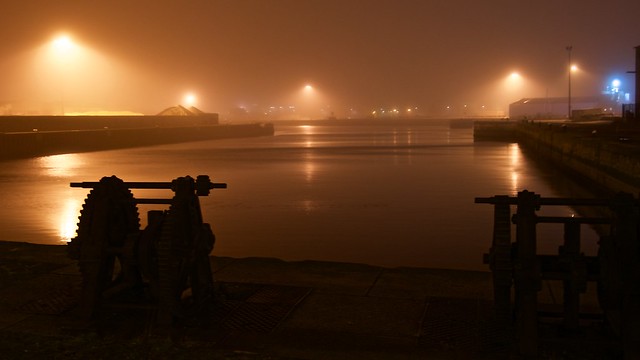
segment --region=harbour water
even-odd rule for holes
[[[216,189],[208,196],[200,199],[205,220],[211,224],[217,237],[214,255],[237,257],[275,257],[287,260],[322,260],[364,263],[386,266],[413,266],[456,269],[487,270],[481,259],[491,242],[493,208],[474,203],[474,198],[498,195],[514,195],[525,188],[547,197],[567,196],[568,180],[538,166],[522,152],[517,144],[490,142],[474,143],[472,129],[450,129],[444,120],[428,123],[407,123],[368,125],[352,123],[345,125],[322,123],[306,125],[277,124],[274,137],[217,140],[109,151],[51,156],[3,162],[0,171],[0,239],[47,244],[63,244],[74,236],[79,213],[88,189],[70,188],[69,182],[96,181],[105,176],[115,175],[126,181],[170,181],[178,176],[208,174],[214,182],[227,182],[228,189]],[[548,225],[540,228],[539,251],[554,253],[562,240],[562,228]],[[172,197],[170,190],[133,190],[136,197]],[[594,254],[597,238],[587,227],[583,246],[586,254]],[[574,210],[567,208],[551,208],[549,215],[571,215]],[[144,226],[147,209],[163,207],[140,206],[141,220]]]

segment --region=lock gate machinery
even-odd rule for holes
[[[560,319],[550,323],[558,325],[558,331],[567,339],[584,332],[580,324],[595,315],[581,312],[581,297],[587,290],[587,284],[591,283],[596,289],[601,313],[591,320],[599,321],[611,334],[612,346],[619,349],[621,358],[635,359],[640,357],[640,346],[637,340],[640,336],[640,201],[628,193],[620,193],[610,198],[594,199],[559,198],[546,198],[524,189],[515,196],[500,195],[488,198],[476,198],[474,203],[494,205],[493,239],[489,253],[485,255],[485,264],[490,265],[493,279],[494,303],[497,318],[507,326],[514,326],[518,354],[525,358],[538,358],[539,338],[538,328],[544,318]],[[557,255],[538,253],[537,245],[538,235],[535,227],[540,224],[558,224],[563,226],[563,243],[559,246]],[[539,306],[538,297],[543,281],[558,281],[562,283],[562,306],[558,312],[543,311]],[[605,210],[598,212],[607,215],[591,217],[569,216],[541,216],[536,213],[540,208],[550,206],[571,206]],[[587,256],[581,250],[581,224],[601,228],[597,255]],[[515,227],[515,241],[512,241],[512,223]],[[513,205],[516,209],[515,213],[510,212]]]
[[[170,182],[125,182],[115,176],[104,177],[98,182],[70,183],[71,187],[91,189],[83,205],[79,218],[77,234],[68,244],[69,257],[77,261],[82,278],[80,305],[83,316],[93,320],[100,320],[108,308],[129,307],[151,308],[157,310],[156,323],[169,325],[188,317],[196,317],[211,306],[213,299],[213,280],[209,259],[215,241],[215,237],[209,224],[203,222],[199,200],[199,196],[208,196],[211,189],[225,189],[226,183],[212,183],[208,175],[202,175],[194,179],[190,176],[180,177]],[[175,195],[171,198],[135,198],[130,189],[171,189]],[[148,210],[148,226],[141,231],[137,204],[168,205],[168,210]]]

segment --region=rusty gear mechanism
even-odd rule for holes
[[[68,253],[71,258],[77,260],[83,282],[82,287],[81,306],[85,316],[92,319],[99,319],[107,308],[145,305],[157,310],[157,322],[169,324],[206,310],[213,297],[213,280],[209,260],[209,256],[214,246],[215,238],[209,224],[203,222],[198,196],[207,196],[212,188],[227,188],[225,183],[212,183],[207,175],[202,175],[194,179],[188,176],[178,178],[170,182],[125,182],[114,176],[102,178],[99,182],[70,183],[72,187],[92,188],[80,213],[77,236],[68,243]],[[135,198],[131,191],[135,189],[170,189],[175,193],[172,199]],[[167,210],[152,210],[148,212],[148,225],[141,231],[137,204],[160,204],[169,205]]]

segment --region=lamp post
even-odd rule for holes
[[[640,93],[639,89],[640,81],[640,46],[635,47],[636,52],[635,71],[627,71],[627,73],[635,74],[635,104],[629,104],[631,107],[627,109],[623,103],[623,117],[626,118],[629,112],[632,112],[633,119],[638,120],[640,119],[640,113],[639,115],[640,105]]]
[[[568,73],[568,114],[567,116],[570,120],[572,116],[571,111],[572,106],[571,105],[571,74],[572,70],[571,65],[571,56],[572,46],[570,45],[566,47],[566,49],[568,53],[568,69],[567,67]]]

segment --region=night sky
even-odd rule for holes
[[[416,108],[423,114],[438,114],[447,106],[462,106],[499,108],[521,97],[565,96],[567,91],[568,45],[572,45],[571,57],[581,71],[574,75],[574,95],[597,95],[614,76],[624,81],[622,87],[633,93],[633,77],[625,72],[635,69],[635,46],[640,45],[640,0],[485,0],[268,0],[110,1],[67,1],[25,0],[6,2],[1,12],[0,111],[55,111],[58,102],[64,102],[68,109],[126,110],[149,114],[182,102],[186,92],[196,95],[195,107],[223,114],[238,106],[254,111],[272,106],[303,106],[305,84],[313,85],[314,106],[327,109],[339,117],[366,115],[373,109]],[[75,63],[63,65],[44,55],[55,36],[65,32],[84,53]],[[510,88],[504,80],[515,70],[523,77],[518,88]]]

